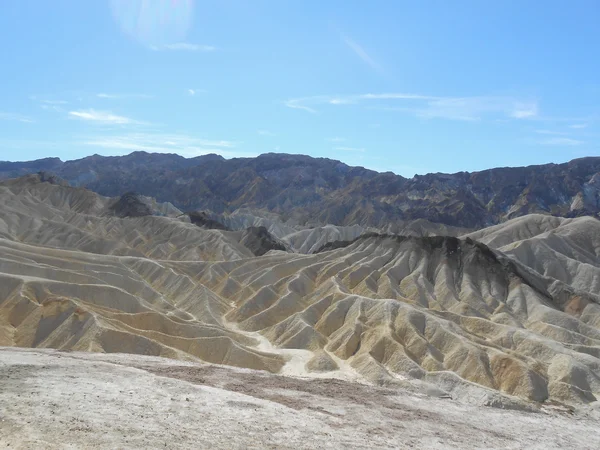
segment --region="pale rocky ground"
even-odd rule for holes
[[[261,412],[309,425],[303,433],[255,431],[276,441],[263,443],[277,448],[309,434],[338,436],[330,442],[352,446],[398,447],[397,435],[414,436],[417,447],[489,448],[485,440],[459,441],[460,435],[485,418],[516,423],[496,431],[507,441],[498,448],[530,447],[541,442],[558,447],[597,448],[575,439],[586,434],[575,425],[596,416],[600,386],[600,223],[591,218],[563,219],[539,215],[526,216],[460,237],[419,237],[431,233],[430,224],[405,236],[366,236],[335,250],[314,254],[272,251],[259,258],[239,242],[239,232],[202,229],[179,219],[170,207],[148,203],[168,215],[118,219],[107,212],[111,200],[82,189],[47,184],[32,177],[0,183],[0,346],[99,353],[82,356],[64,371],[81,374],[45,388],[41,380],[52,380],[53,366],[59,373],[68,354],[3,350],[4,369],[21,373],[0,395],[20,395],[16,382],[22,378],[37,380],[39,387],[26,394],[24,408],[33,408],[40,396],[58,396],[70,385],[99,389],[106,378],[93,372],[104,367],[99,361],[121,361],[121,366],[108,366],[130,386],[138,381],[148,400],[139,408],[166,407],[151,387],[157,385],[155,368],[149,374],[121,367],[125,361],[132,366],[159,364],[167,378],[180,377],[179,365],[204,362],[264,371],[237,382],[240,388],[218,393],[235,397],[255,381],[267,383],[262,396],[280,390],[298,392],[295,380],[274,375],[311,378],[303,386],[334,386],[341,394],[361,390],[364,396],[347,404],[347,426],[323,425],[317,412],[295,407],[290,412],[270,397]],[[386,397],[417,398],[437,412],[422,423],[393,428],[384,405],[363,400],[383,391]],[[294,232],[294,245],[308,250],[334,236],[352,239],[358,230],[326,227]],[[213,410],[215,430],[236,431],[224,424],[228,409],[214,406],[198,410],[195,422],[174,415],[181,429],[197,428],[192,435],[203,440],[198,421],[213,423],[208,411]],[[547,425],[556,431],[543,441],[534,433],[516,438],[517,423]],[[454,435],[446,427],[445,442],[423,431],[428,424],[446,421],[460,430]],[[365,416],[364,402],[375,411],[373,445],[363,440],[368,429],[357,423]],[[531,413],[540,406],[575,412],[578,422],[563,415]],[[141,356],[106,356],[100,354],[126,353],[180,360],[140,363]],[[235,378],[245,371],[202,366],[204,371]],[[109,382],[103,403],[123,405]],[[303,401],[325,408],[322,398],[305,398],[310,392],[299,395]],[[129,425],[125,431],[147,426],[159,427],[156,420]],[[237,405],[232,417],[253,415]],[[53,432],[37,425],[40,440]],[[18,410],[6,414],[5,421],[17,421]],[[182,381],[159,379],[176,385],[180,393]],[[225,446],[213,433],[204,437]],[[110,419],[93,416],[90,425]],[[569,431],[564,430],[557,425],[566,419]]]
[[[84,353],[2,348],[0,352],[0,448],[33,449],[96,448],[183,448],[211,448],[234,449],[261,448],[286,449],[359,448],[404,449],[518,449],[595,449],[600,448],[599,412],[590,410],[574,414],[562,409],[542,408],[534,413],[473,406],[456,401],[427,396],[417,390],[381,388],[336,380],[316,380],[277,376],[268,373],[213,365],[186,363],[159,358],[136,355]]]

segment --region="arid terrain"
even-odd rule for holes
[[[600,411],[591,409],[576,414],[563,408],[548,406],[530,411],[504,410],[470,405],[429,394],[417,388],[384,388],[329,379],[320,380],[283,377],[263,372],[212,365],[179,362],[160,358],[135,355],[62,352],[51,350],[0,349],[0,374],[3,388],[0,392],[0,445],[7,448],[29,449],[96,448],[211,448],[228,449],[269,448],[273,449],[370,448],[457,449],[486,448],[509,449],[557,449],[568,448],[595,449],[600,446],[600,436],[597,431]]]
[[[542,1],[150,0],[0,0],[0,240],[0,449],[40,450],[119,449],[247,449],[600,450],[600,0]]]
[[[0,316],[1,426],[4,443],[23,448],[57,446],[188,447],[194,443],[223,448],[269,447],[278,448],[365,447],[398,448],[597,448],[600,444],[594,432],[600,384],[600,220],[590,217],[563,218],[533,213],[475,231],[419,220],[384,228],[319,224],[310,227],[248,210],[231,213],[185,213],[172,205],[131,193],[108,198],[45,173],[0,181]]]

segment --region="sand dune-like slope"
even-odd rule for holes
[[[236,240],[235,232],[203,229],[170,217],[117,218],[106,214],[107,200],[83,190],[23,179],[0,183],[0,345],[108,352],[127,352],[232,365],[291,375],[356,379],[385,384],[420,383],[446,395],[484,404],[520,407],[521,401],[591,403],[600,395],[600,310],[595,272],[600,249],[594,219],[559,220],[554,228],[535,215],[526,225],[514,223],[463,238],[367,235],[340,249],[308,255],[273,250],[258,258]],[[496,246],[495,251],[475,238]]]
[[[313,253],[329,242],[354,240],[367,230],[359,225],[345,227],[329,225],[327,226],[301,230],[284,236],[282,240],[287,243],[294,249],[300,253],[309,254]]]
[[[577,290],[600,294],[600,220],[589,217],[569,219],[540,215],[531,215],[512,220],[506,223],[466,235],[499,250],[521,262],[541,274],[568,284]]]
[[[235,306],[226,316],[243,330],[261,333],[278,347],[312,350],[316,358],[323,354],[340,359],[371,381],[390,381],[397,375],[407,375],[440,385],[451,391],[470,389],[459,378],[486,387],[531,400],[593,401],[600,388],[600,308],[594,295],[573,291],[569,286],[541,276],[521,264],[497,255],[481,244],[450,238],[371,237],[359,240],[346,248],[311,256],[272,255],[257,260],[222,263],[172,263],[180,270],[199,277],[200,282],[220,296],[230,299]],[[214,276],[214,272],[228,272],[223,280]]]
[[[118,218],[110,213],[110,207],[116,200],[100,196],[85,189],[60,186],[47,183],[40,183],[37,175],[0,182],[0,238],[37,245],[102,254],[140,256],[157,259],[195,260],[232,259],[252,256],[251,252],[229,235],[209,230],[201,230],[193,224],[167,217],[150,216],[131,218]]]
[[[211,218],[232,230],[244,230],[250,227],[265,227],[270,234],[286,243],[290,249],[297,253],[310,254],[315,252],[327,244],[338,241],[351,241],[364,234],[372,232],[407,235],[412,236],[430,236],[441,235],[456,236],[466,233],[467,229],[429,222],[423,219],[408,221],[396,221],[380,229],[372,227],[365,227],[358,225],[345,226],[333,225],[317,225],[309,227],[299,225],[291,220],[283,223],[280,216],[259,211],[241,209],[229,214],[210,214]]]

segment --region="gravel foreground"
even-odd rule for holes
[[[573,412],[566,408],[546,409],[535,412],[512,411],[463,404],[447,398],[436,398],[397,389],[383,388],[331,379],[304,379],[278,376],[263,372],[212,365],[190,363],[140,355],[79,353],[51,350],[0,348],[0,448],[35,449],[82,448],[206,448],[239,449],[253,448],[300,449],[334,448],[509,449],[600,448],[600,415],[597,407]]]

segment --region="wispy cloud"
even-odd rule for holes
[[[364,148],[360,148],[343,146],[339,146],[334,148],[335,150],[347,152],[365,152],[365,150]]]
[[[154,51],[177,51],[200,52],[213,52],[217,50],[216,46],[208,45],[195,44],[189,43],[182,42],[178,43],[156,46],[151,46],[150,49]]]
[[[108,99],[125,99],[129,98],[148,99],[153,98],[153,96],[145,94],[113,94],[103,93],[99,93],[95,95],[97,98]]]
[[[575,129],[583,129],[588,127],[588,124],[586,123],[582,123],[580,124],[574,124],[569,126],[570,128]]]
[[[563,136],[568,134],[568,133],[560,131],[548,130],[542,129],[538,129],[540,130],[535,130],[535,133],[545,135],[552,135]]]
[[[359,99],[370,100],[422,100],[439,101],[443,100],[450,99],[449,97],[441,97],[422,95],[418,94],[404,93],[385,93],[375,94],[369,93],[356,96],[355,97]]]
[[[514,109],[511,113],[511,117],[519,119],[531,118],[538,115],[538,107],[536,103],[518,103],[514,105]]]
[[[345,141],[347,140],[344,138],[338,137],[335,137],[327,139],[327,141],[334,143],[346,142]]]
[[[45,110],[50,111],[54,111],[59,113],[63,113],[65,110],[63,107],[54,105],[45,104],[41,104],[40,107]]]
[[[188,89],[187,91],[188,95],[193,96],[197,96],[195,95],[205,93],[208,92],[204,89]]]
[[[435,96],[410,93],[367,93],[356,95],[325,95],[290,99],[285,102],[286,107],[307,111],[314,114],[318,113],[317,107],[322,106],[334,105],[338,106],[351,104],[364,105],[370,109],[388,111],[404,112],[420,118],[471,121],[477,121],[487,117],[497,118],[498,116],[502,117],[522,120],[535,118],[539,112],[537,102],[524,100],[501,96],[477,96],[465,97]]]
[[[413,108],[418,117],[429,118],[436,118],[465,121],[477,121],[482,120],[485,116],[496,115],[501,115],[517,119],[524,119],[534,117],[537,113],[537,104],[534,102],[530,103],[526,103],[506,97],[488,96],[477,96],[473,97],[446,97],[426,100],[424,105]]]
[[[126,135],[99,136],[83,139],[79,144],[111,150],[124,151],[144,151],[154,153],[175,153],[183,156],[190,157],[211,153],[229,157],[242,156],[250,156],[247,154],[234,151],[237,143],[227,140],[212,140],[199,138],[183,134],[137,133],[124,134]]]
[[[33,101],[38,102],[40,107],[45,110],[50,111],[60,112],[64,112],[63,106],[69,103],[68,101],[62,100],[48,99],[40,98],[34,95],[28,97]]]
[[[341,36],[342,40],[362,61],[376,71],[383,74],[383,69],[380,64],[373,59],[362,46],[346,35],[342,34]]]
[[[63,105],[68,104],[68,102],[64,100],[40,100],[41,103],[51,105]]]
[[[92,109],[87,110],[71,111],[68,113],[70,117],[99,124],[118,125],[140,124],[143,123],[127,117],[116,115],[110,112],[104,111],[99,111]]]
[[[316,110],[300,103],[303,99],[292,99],[285,102],[285,106],[289,108],[302,110],[308,112],[312,114],[317,114]]]
[[[557,138],[552,138],[541,141],[540,144],[544,145],[555,146],[578,146],[586,143],[580,140],[570,138],[560,137],[555,137]]]
[[[329,100],[328,103],[334,105],[345,105],[354,103],[355,102],[350,99],[346,98],[333,98]]]
[[[257,134],[262,136],[271,137],[272,137],[276,136],[276,134],[268,130],[257,130]]]
[[[16,121],[24,123],[33,123],[36,121],[29,117],[20,114],[4,112],[0,112],[0,120],[11,121]]]

